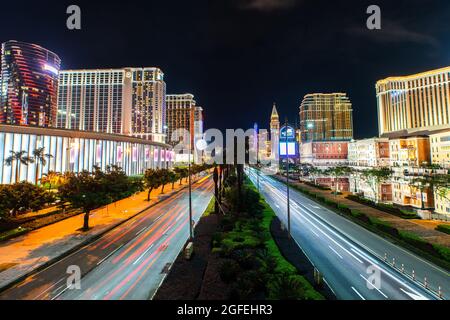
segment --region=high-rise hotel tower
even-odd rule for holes
[[[300,130],[301,142],[322,141],[347,141],[353,139],[353,132],[352,105],[348,96],[344,93],[332,93],[328,94],[318,93],[316,94],[309,94],[305,96],[301,104],[299,113],[300,119]]]
[[[391,77],[377,82],[376,87],[378,107],[379,132],[381,136],[390,136],[395,133],[408,134],[418,131],[433,131],[450,128],[450,91],[449,87],[450,71],[450,67],[440,69],[403,77]]]
[[[166,106],[165,102],[166,88],[163,72],[157,68],[123,68],[119,69],[81,70],[65,70],[60,72],[58,98],[58,106],[57,127],[76,130],[91,131],[129,135],[158,142],[164,142],[166,134],[165,124],[166,120]]]
[[[0,88],[0,123],[7,124],[32,126],[51,127],[56,124],[57,104],[58,75],[61,62],[60,58],[54,53],[38,45],[11,40],[6,42],[1,45],[1,65]]]
[[[192,142],[193,144],[195,139],[201,137],[203,133],[203,108],[197,105],[192,94],[187,93],[185,94],[170,94],[166,96],[167,114],[167,124],[168,130],[167,143],[175,146],[178,142],[176,138],[175,142],[172,138],[173,133],[178,129],[184,129],[192,133]]]

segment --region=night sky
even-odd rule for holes
[[[450,65],[450,1],[446,0],[339,0],[215,0],[103,1],[40,1],[3,1],[0,10],[0,42],[12,39],[37,43],[57,53],[62,59],[62,69],[158,66],[165,72],[168,93],[192,92],[205,110],[205,127],[210,128],[250,128],[256,120],[263,127],[267,127],[273,101],[277,103],[282,121],[286,116],[294,123],[298,117],[298,106],[306,93],[342,91],[348,93],[354,105],[355,138],[371,137],[378,134],[376,115],[375,81],[393,75],[404,75]],[[69,31],[66,27],[66,7],[71,4],[79,4],[82,12],[82,31]],[[371,31],[366,28],[366,9],[371,4],[380,5],[382,12],[382,31]]]

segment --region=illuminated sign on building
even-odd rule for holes
[[[55,75],[58,75],[59,72],[58,69],[48,64],[44,64],[44,65],[43,69],[47,71],[49,71]]]
[[[280,133],[280,139],[279,143],[280,147],[280,156],[284,157],[289,156],[296,156],[298,148],[297,147],[297,143],[295,139],[295,129],[289,126],[286,126],[281,128]]]

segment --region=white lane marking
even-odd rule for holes
[[[359,275],[369,284],[375,289],[382,295],[387,299],[389,298],[379,289],[375,286],[366,278],[361,274]]]
[[[407,291],[402,288],[399,289],[409,296],[414,300],[430,300],[425,297],[424,296],[415,294]]]
[[[165,235],[170,228],[172,228],[172,225],[168,226],[162,233],[162,235]]]
[[[325,228],[347,244],[348,244],[352,247],[347,241],[337,234],[332,230],[314,217],[310,214],[304,210],[300,209],[299,211],[294,208],[293,212],[296,212],[305,219],[315,228],[343,250],[360,263],[363,264],[363,262],[340,244],[333,239],[326,233],[320,228],[319,228],[306,217],[307,214],[309,216],[316,221]],[[279,194],[279,190],[274,189],[273,187],[274,195],[284,200],[282,195]],[[293,203],[295,203],[298,207],[298,205],[294,200]],[[304,215],[301,214],[300,210],[304,213]],[[279,208],[277,204],[275,205]]]
[[[155,244],[151,244],[138,258],[133,264],[134,265],[138,263],[144,256],[154,245]]]
[[[144,227],[135,234],[136,236],[140,234],[147,228],[149,227],[146,227],[148,226]]]
[[[339,258],[343,259],[343,258],[335,249],[330,246],[328,246]]]
[[[362,300],[366,300],[353,286],[351,287],[352,289]]]
[[[362,252],[359,253],[360,256],[364,256],[366,257],[365,259],[370,263],[377,265],[381,272],[389,277],[398,283],[402,285],[413,292],[416,295],[424,298],[426,297],[422,295],[416,290],[403,281],[404,280],[396,277],[387,270],[386,270],[384,266],[382,266],[378,265],[374,259]],[[357,252],[356,250],[353,251]]]
[[[60,296],[66,291],[70,288],[67,286],[66,287],[66,288],[60,292],[50,300],[55,300]]]
[[[42,292],[34,298],[33,299],[33,300],[37,300],[38,299],[44,294],[60,283],[62,281],[66,279],[64,276],[63,278],[62,278]]]
[[[372,264],[374,264],[379,267],[379,264],[375,261],[371,259],[363,253],[352,247],[350,250],[352,251],[363,259]]]
[[[321,207],[317,207],[319,206],[309,204],[309,206],[315,209],[321,209]]]
[[[345,248],[321,229],[319,228],[313,223],[304,215],[303,218],[305,218],[308,222],[320,232],[323,234],[329,239],[357,261],[362,264],[364,262],[357,257],[348,250]],[[331,232],[341,240],[343,240],[345,243],[350,244],[341,237],[331,230],[326,226],[315,218],[311,216],[311,218],[312,218]],[[300,214],[301,214],[298,210],[297,212]]]
[[[321,238],[320,237],[314,230],[310,229],[308,230],[311,231],[317,238]]]
[[[311,214],[305,210],[310,211],[306,208],[300,211],[309,216],[315,220],[320,224],[330,231],[340,239],[351,246],[350,249],[361,257],[365,256],[367,258],[363,259],[370,262],[378,266],[378,263],[371,258],[366,255],[357,248],[354,248],[347,240],[343,238],[338,234],[337,234],[327,226],[313,216],[314,212]],[[382,272],[397,282],[405,286],[412,291],[420,295],[417,291],[413,289],[398,278],[393,275],[387,270],[380,268]],[[285,197],[280,191],[273,187],[269,185],[270,189],[272,189],[272,193],[275,197],[281,199],[279,200],[284,201],[283,196]],[[354,240],[350,237],[352,241],[358,243],[362,248],[371,253],[376,257],[378,257],[378,255],[364,245]],[[310,224],[321,232],[326,236],[332,241],[337,243],[332,239],[314,224],[305,217],[305,218]],[[361,260],[357,259],[354,255],[350,254],[352,256],[356,259],[361,263],[363,263]],[[345,248],[342,249],[349,253]],[[338,243],[337,245],[343,248]],[[295,205],[297,203],[293,202]],[[308,229],[311,231],[313,229]]]
[[[279,209],[280,209],[280,206],[277,204],[274,205]]]
[[[124,244],[122,244],[114,250],[104,258],[97,263],[97,266],[104,262],[106,260],[110,257],[116,252],[124,246]]]

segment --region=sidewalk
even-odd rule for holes
[[[407,220],[359,203],[347,199],[342,195],[335,196],[331,194],[331,191],[327,190],[321,190],[300,182],[293,181],[291,184],[300,186],[304,189],[321,195],[340,204],[347,206],[350,210],[357,210],[364,213],[368,216],[388,223],[399,230],[413,233],[432,244],[438,244],[450,247],[450,235],[437,231],[430,227],[432,225],[437,224],[434,222],[426,224],[425,221]]]
[[[79,231],[83,224],[83,214],[78,215],[30,232],[22,236],[0,243],[0,289],[24,277],[34,270],[43,267],[66,253],[79,247],[145,210],[156,203],[187,186],[185,182],[180,186],[177,182],[173,191],[170,183],[165,186],[164,195],[160,194],[161,188],[151,191],[151,202],[147,201],[148,190],[94,211],[91,214],[89,223],[91,228],[88,232]]]

